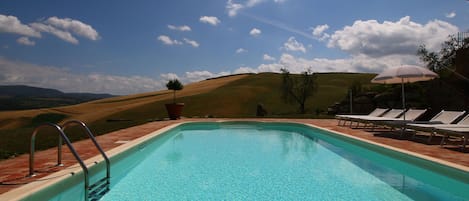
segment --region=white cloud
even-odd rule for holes
[[[197,41],[186,38],[183,38],[184,43],[183,42],[178,40],[172,39],[168,36],[164,35],[159,35],[161,36],[158,36],[157,40],[161,41],[163,44],[168,45],[182,45],[185,43],[192,46],[192,47],[196,47],[196,48],[200,46],[200,45]]]
[[[226,9],[228,10],[228,14],[231,18],[232,17],[236,16],[239,11],[244,8],[244,5],[232,2],[234,1],[232,0],[228,0],[227,4],[226,5]]]
[[[301,73],[311,68],[315,72],[368,72],[379,73],[385,69],[403,64],[413,64],[420,65],[418,57],[414,55],[392,55],[379,58],[375,58],[364,55],[358,55],[343,59],[335,59],[319,58],[307,59],[299,57],[296,57],[290,54],[284,53],[277,62],[268,64],[262,64],[255,68],[257,72],[280,72],[280,68],[286,68],[293,73]]]
[[[18,18],[14,16],[10,16],[2,15],[0,13],[0,33],[12,33],[21,35],[25,36],[41,38],[41,33],[33,29],[27,25],[21,23],[21,22]]]
[[[352,26],[347,26],[340,30],[336,31],[331,36],[328,42],[328,47],[336,47],[353,55],[358,55],[362,54],[374,57],[386,56],[395,54],[402,55],[415,55],[417,50],[420,45],[425,44],[429,50],[436,51],[440,49],[441,43],[445,41],[449,35],[455,34],[460,30],[455,26],[446,22],[438,20],[431,21],[426,24],[413,23],[408,16],[402,18],[398,21],[394,22],[386,21],[380,23],[375,20],[362,21],[360,20],[354,22]]]
[[[456,14],[454,11],[446,14],[444,15],[448,18],[453,18],[457,15]]]
[[[172,25],[168,25],[168,28],[172,30],[183,31],[183,32],[187,31],[191,31],[191,28],[190,27],[186,25],[178,26]]]
[[[121,95],[144,92],[153,91],[163,89],[165,82],[147,77],[141,76],[123,76],[107,75],[98,73],[86,74],[79,74],[71,72],[67,69],[50,66],[44,66],[28,63],[16,61],[12,61],[4,58],[0,58],[0,85],[26,85],[50,88],[58,89],[67,92],[79,92],[102,93],[109,93],[117,95]]]
[[[74,44],[78,44],[80,42],[69,32],[58,29],[50,25],[48,25],[41,23],[33,23],[29,25],[34,28],[34,29],[38,31],[43,32],[49,33],[67,42]]]
[[[267,54],[264,54],[263,56],[263,60],[268,61],[274,61],[277,59]]]
[[[182,78],[181,79],[188,83],[195,82],[207,79],[208,78],[215,77],[219,76],[219,75],[212,73],[208,71],[194,71],[190,72],[185,72],[185,76]]]
[[[203,23],[206,23],[211,25],[216,26],[221,22],[217,17],[211,16],[204,16],[200,17],[199,21]]]
[[[17,39],[17,42],[20,44],[28,46],[34,46],[35,44],[35,42],[30,40],[28,37],[21,37]]]
[[[163,35],[159,35],[157,39],[162,42],[164,43],[162,44],[169,45],[180,45],[184,44],[182,42],[177,40],[172,40],[169,36]]]
[[[247,50],[243,48],[240,48],[236,50],[236,53],[239,54],[241,53],[248,52]]]
[[[303,44],[296,41],[295,37],[291,37],[287,40],[288,41],[284,43],[284,47],[282,47],[288,51],[300,51],[304,53],[306,52],[306,50]]]
[[[254,7],[254,6],[263,2],[267,0],[249,0],[246,2],[246,6],[249,7]]]
[[[65,18],[61,19],[54,16],[47,19],[44,23],[47,24],[54,26],[55,28],[59,28],[65,31],[68,31],[80,36],[81,36],[94,41],[99,39],[100,37],[98,33],[93,27],[78,20],[71,19],[69,18]]]
[[[227,11],[229,16],[232,17],[236,16],[242,9],[249,8],[256,6],[264,2],[268,2],[273,0],[270,0],[246,0],[244,4],[238,3],[236,3],[232,0],[228,0],[226,5],[225,7]],[[275,3],[283,3],[287,0],[274,0],[272,1]]]
[[[248,67],[240,67],[234,71],[233,72],[232,74],[237,74],[252,73],[257,73],[258,71],[256,69]]]
[[[190,45],[194,47],[199,47],[199,43],[193,40],[192,40],[185,38],[183,39],[185,43]]]
[[[163,78],[164,81],[166,82],[170,80],[176,79],[180,80],[180,79],[177,74],[171,73],[168,73],[164,74],[160,74],[160,77]]]
[[[99,34],[93,27],[78,20],[67,18],[62,19],[55,17],[51,17],[46,20],[41,21],[32,23],[27,25],[22,24],[15,16],[6,16],[0,14],[0,32],[14,33],[29,37],[41,38],[41,32],[49,33],[67,42],[74,44],[78,44],[79,42],[73,34],[86,38],[90,40],[97,40],[100,38]],[[33,41],[31,41],[27,42],[25,38],[21,38],[20,44],[27,44],[31,45]]]
[[[256,37],[260,35],[262,33],[261,30],[257,29],[258,28],[253,28],[249,33],[250,35]]]
[[[318,40],[322,41],[327,39],[331,36],[328,34],[323,32],[325,32],[330,27],[326,24],[322,25],[319,25],[314,28],[312,28],[312,35],[318,39]]]

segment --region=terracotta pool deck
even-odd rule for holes
[[[457,150],[456,146],[440,147],[438,143],[426,144],[410,140],[394,138],[386,132],[369,132],[364,129],[351,129],[351,128],[337,125],[337,120],[331,119],[212,119],[191,119],[186,119],[171,121],[163,121],[153,122],[142,125],[113,132],[96,137],[98,141],[104,150],[108,151],[125,143],[151,133],[157,130],[172,124],[184,122],[203,121],[240,120],[250,120],[272,122],[293,122],[310,124],[352,136],[416,153],[435,158],[469,168],[469,153],[465,153]],[[57,155],[57,148],[52,148],[47,150],[35,152],[35,164],[36,176],[31,178],[27,177],[29,170],[29,154],[25,154],[11,159],[0,161],[0,195],[13,189],[38,180],[46,176],[76,164],[76,161],[65,145],[63,151],[63,167],[56,167]],[[81,157],[85,160],[99,154],[89,139],[73,143]]]

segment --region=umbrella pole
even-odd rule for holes
[[[402,95],[402,107],[404,111],[403,118],[404,121],[405,119],[405,112],[406,108],[405,103],[405,94],[404,85],[404,81],[403,77],[401,81]]]

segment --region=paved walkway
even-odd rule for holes
[[[307,123],[353,136],[417,153],[436,158],[446,161],[464,166],[469,167],[469,153],[464,153],[451,148],[443,148],[438,145],[429,145],[413,141],[397,139],[392,137],[384,132],[378,132],[370,133],[363,129],[352,129],[348,127],[337,126],[337,121],[332,119],[252,119],[256,120],[274,122],[292,122]],[[27,177],[29,170],[29,154],[25,154],[12,159],[0,161],[0,195],[12,189],[17,188],[75,164],[77,163],[65,145],[63,151],[63,167],[55,167],[57,159],[57,148],[53,148],[43,151],[36,152],[35,157],[35,169],[38,175],[32,178]],[[141,137],[161,128],[175,123],[191,121],[216,121],[224,119],[182,119],[184,120],[152,122],[142,125],[120,130],[97,137],[98,141],[105,151],[109,150],[118,146],[122,145],[123,142],[135,139]],[[85,160],[99,154],[89,139],[77,142],[73,144],[81,157]]]

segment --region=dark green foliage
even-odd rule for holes
[[[461,41],[452,34],[447,41],[442,44],[442,49],[438,52],[431,52],[427,50],[424,44],[419,47],[417,54],[420,58],[420,60],[426,63],[428,68],[433,71],[437,72],[441,77],[447,77],[449,71],[454,73],[455,67],[455,63],[457,55],[457,51],[461,49],[469,49],[469,38],[465,38],[465,39]]]
[[[447,109],[451,108],[459,110],[467,109],[469,105],[469,71],[467,67],[468,63],[469,49],[469,38],[463,38],[464,34],[459,33],[458,38],[453,35],[449,36],[448,40],[443,43],[440,52],[431,52],[426,49],[425,45],[421,45],[418,52],[421,61],[425,62],[428,68],[438,73],[440,78],[429,82],[427,86],[422,91],[425,95],[421,97],[426,98],[425,102],[435,109]],[[435,94],[439,94],[436,97]]]

